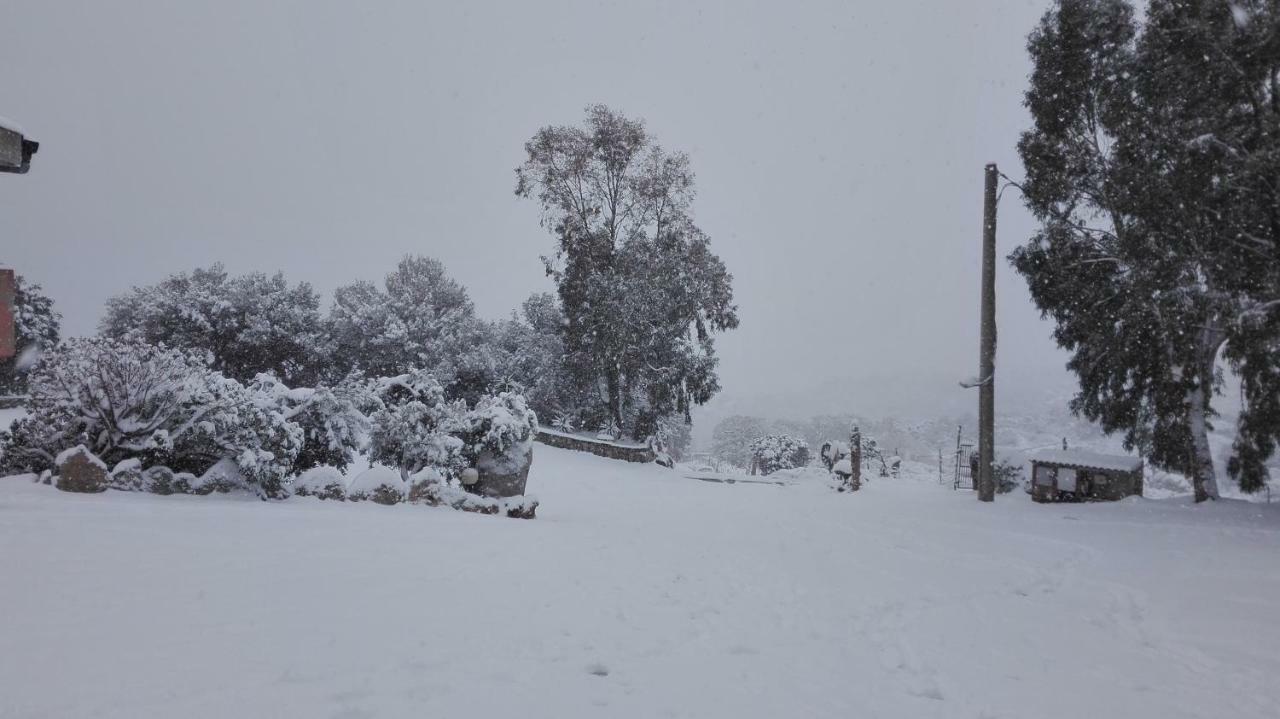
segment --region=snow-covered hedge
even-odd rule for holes
[[[5,439],[5,469],[36,471],[51,468],[59,451],[82,444],[110,465],[136,456],[147,465],[164,465],[181,472],[202,473],[220,459],[232,458],[248,480],[266,496],[278,496],[302,444],[303,430],[280,413],[263,394],[209,370],[192,354],[138,342],[97,338],[73,338],[47,354],[31,378],[27,417],[17,423]]]
[[[755,467],[761,474],[766,475],[778,470],[806,466],[809,461],[809,449],[806,440],[788,435],[767,435],[754,441],[751,446],[752,457]]]

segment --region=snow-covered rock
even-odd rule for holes
[[[234,458],[222,458],[200,476],[191,482],[190,492],[199,495],[207,495],[215,492],[224,493],[247,490],[250,485],[240,465]]]
[[[107,466],[84,445],[78,445],[61,452],[55,459],[58,475],[57,489],[69,492],[91,493],[104,492],[109,486],[110,475]]]
[[[335,469],[331,467],[315,467],[304,472],[292,482],[292,493],[296,496],[309,496],[326,499],[342,500],[346,498],[346,484],[341,474]]]
[[[376,503],[390,505],[404,501],[406,493],[406,485],[398,471],[382,466],[376,466],[363,471],[353,479],[347,488],[347,498],[352,501],[370,500]]]

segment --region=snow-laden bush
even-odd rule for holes
[[[439,469],[446,477],[452,477],[465,466],[463,456],[464,441],[458,436],[465,430],[466,403],[446,401],[443,387],[429,372],[415,371],[410,373],[379,381],[379,394],[384,406],[373,415],[368,455],[372,461],[398,468],[404,480],[428,467]]]
[[[558,431],[569,433],[574,433],[577,429],[577,421],[575,415],[571,413],[561,411],[556,413],[551,426]]]
[[[251,384],[251,389],[267,398],[277,412],[301,428],[304,443],[293,462],[292,470],[295,475],[317,466],[331,466],[343,472],[367,444],[371,424],[367,415],[381,406],[369,383],[353,374],[332,387],[321,385],[314,388],[288,388],[271,374],[259,374]]]
[[[494,396],[484,396],[463,416],[464,457],[483,474],[508,475],[519,472],[527,465],[537,427],[537,415],[528,408],[525,398],[520,394],[504,392]]]
[[[323,500],[327,499],[342,500],[346,498],[346,484],[339,471],[331,467],[314,467],[303,472],[291,485],[293,494],[297,496],[313,496]]]
[[[275,409],[267,397],[204,367],[193,354],[137,342],[98,338],[76,338],[49,352],[31,377],[27,417],[17,422],[5,439],[4,462],[37,471],[51,467],[58,452],[82,443],[110,465],[137,456],[146,466],[164,465],[181,472],[202,473],[220,459],[230,457],[264,496],[280,496],[284,480],[302,444],[302,429]]]
[[[993,463],[992,468],[993,477],[995,481],[996,492],[1002,494],[1008,493],[1024,485],[1024,474],[1022,465],[1010,463],[1006,460],[1000,460]]]
[[[227,493],[249,489],[250,482],[237,462],[230,458],[222,458],[197,478],[193,478],[189,483],[189,492],[198,495],[205,495],[213,493]]]
[[[347,488],[347,498],[352,501],[361,501],[368,500],[376,503],[390,505],[404,501],[406,493],[406,482],[398,471],[385,467],[371,467],[355,477]]]
[[[767,475],[778,470],[806,466],[809,461],[809,448],[805,440],[788,435],[767,435],[754,441],[751,446],[753,463],[760,474]]]
[[[145,487],[142,463],[138,458],[130,458],[117,463],[111,470],[110,477],[110,484],[112,488],[123,491],[144,491]]]

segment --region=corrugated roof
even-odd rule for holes
[[[1141,458],[1126,456],[1102,454],[1079,450],[1069,449],[1067,450],[1043,450],[1032,455],[1031,460],[1037,462],[1105,470],[1129,472],[1139,471],[1143,463]]]

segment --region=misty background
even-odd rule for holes
[[[278,270],[325,293],[356,279],[379,280],[407,252],[437,257],[469,289],[482,317],[504,317],[532,292],[553,290],[538,257],[553,251],[553,237],[539,225],[537,205],[514,198],[514,169],[524,158],[523,143],[543,124],[579,124],[586,104],[599,102],[641,119],[664,147],[688,152],[698,181],[694,215],[731,271],[742,327],[718,338],[723,392],[695,415],[695,436],[704,441],[717,419],[735,412],[794,418],[823,413],[936,417],[973,411],[977,397],[956,382],[976,373],[982,167],[992,160],[1013,178],[1022,176],[1014,145],[1029,119],[1020,102],[1030,69],[1024,39],[1049,3],[1038,1],[826,3],[552,2],[526,3],[340,3],[227,0],[216,3],[6,2],[6,41],[0,45],[0,113],[20,122],[41,145],[29,176],[0,176],[0,261],[44,286],[64,315],[64,335],[93,334],[108,296],[219,260],[233,273]],[[998,267],[998,404],[1007,412],[1064,404],[1074,385],[1020,278],[1002,261]],[[1004,256],[1033,233],[1034,223],[1011,188],[1000,202],[998,249]]]

